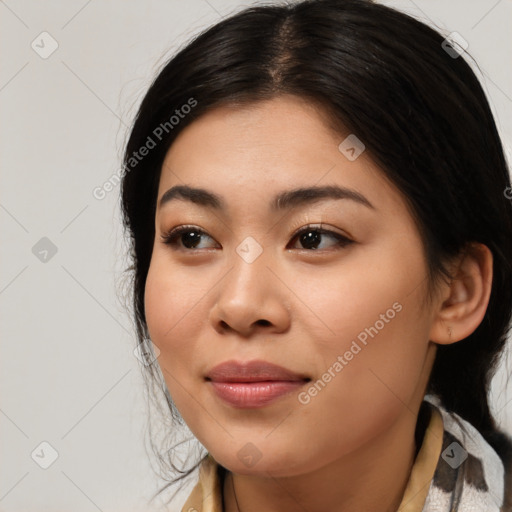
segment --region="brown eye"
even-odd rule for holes
[[[190,250],[197,249],[197,247],[204,239],[211,238],[205,231],[193,226],[180,226],[173,229],[161,236],[163,243],[173,247],[183,248]],[[181,247],[180,246],[180,240],[181,242]]]
[[[191,252],[198,249],[211,248],[213,247],[198,247],[203,241],[208,239],[213,240],[205,231],[194,226],[180,226],[173,229],[161,236],[163,243],[171,247],[175,250],[185,250]],[[299,231],[293,236],[292,241],[298,239],[303,249],[312,250],[322,250],[326,247],[321,247],[327,237],[335,241],[329,245],[332,247],[344,247],[354,242],[353,241],[338,233],[320,227],[310,226],[306,226]],[[301,247],[292,247],[299,249]]]
[[[307,226],[294,235],[292,241],[296,239],[303,245],[305,249],[318,250],[323,238],[327,235],[331,238],[337,241],[332,246],[339,246],[343,247],[353,243],[353,241],[344,236],[329,230],[312,226]]]

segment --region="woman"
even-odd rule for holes
[[[488,386],[506,341],[512,310],[512,202],[507,198],[510,182],[504,154],[488,102],[459,45],[405,14],[367,0],[309,0],[286,5],[249,8],[211,27],[175,55],[160,72],[142,102],[126,148],[122,192],[123,217],[132,242],[135,316],[140,343],[149,338],[161,353],[156,364],[148,367],[154,380],[163,377],[166,396],[173,418],[184,422],[207,452],[200,458],[199,478],[182,511],[338,510],[349,511],[511,510],[511,439],[499,431],[489,409]]]

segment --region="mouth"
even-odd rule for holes
[[[265,406],[303,386],[311,380],[307,376],[269,362],[258,360],[254,360],[244,363],[233,361],[227,361],[216,366],[209,371],[205,378],[216,395],[230,406],[237,408],[256,408]]]

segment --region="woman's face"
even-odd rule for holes
[[[386,179],[358,143],[346,138],[330,130],[314,107],[296,97],[284,96],[242,108],[218,108],[195,121],[180,134],[167,154],[162,169],[155,222],[156,233],[145,293],[145,310],[150,337],[161,352],[158,360],[174,403],[193,433],[220,464],[237,473],[290,476],[304,473],[376,446],[390,435],[414,426],[435,353],[435,345],[428,340],[433,319],[432,310],[422,306],[427,288],[425,259],[419,232],[401,195]],[[292,373],[244,372],[243,363],[257,360],[279,365]],[[218,198],[216,202],[207,195],[168,194],[176,186],[198,188]],[[212,368],[226,361],[239,363],[243,366],[212,375]],[[173,228],[190,225],[188,232],[172,236],[166,245],[162,237]],[[321,192],[322,187],[339,187],[338,195]],[[321,189],[319,193],[293,193],[298,189]],[[167,191],[167,201],[159,202]]]

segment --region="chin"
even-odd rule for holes
[[[292,456],[284,452],[280,453],[275,448],[270,446],[260,449],[256,447],[254,443],[248,442],[241,448],[227,453],[223,450],[217,451],[209,451],[217,462],[228,470],[236,474],[267,477],[270,475],[276,477],[294,476],[296,474],[300,474],[301,470],[300,465],[304,463],[304,459],[296,450],[292,450]],[[268,453],[267,457],[264,453]]]

